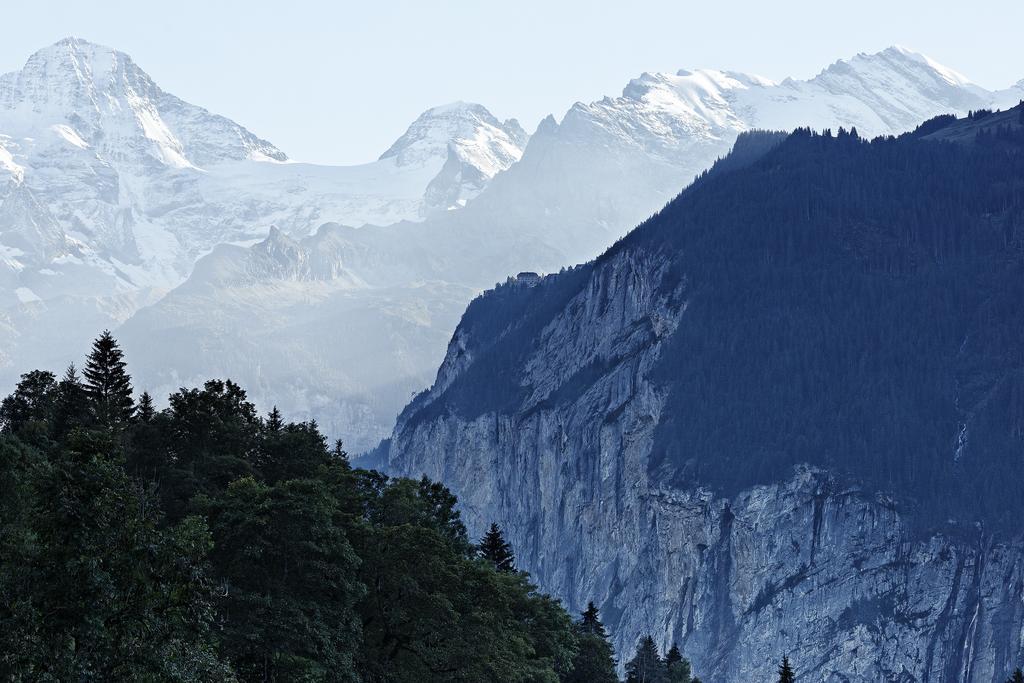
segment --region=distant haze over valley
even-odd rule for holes
[[[285,151],[227,119],[166,93],[125,53],[70,37],[32,55],[21,70],[0,77],[0,384],[7,390],[26,368],[66,366],[99,330],[111,327],[123,341],[137,385],[160,397],[179,387],[226,375],[245,385],[261,409],[275,403],[292,419],[316,418],[329,434],[344,436],[355,451],[369,449],[390,432],[396,414],[412,394],[429,386],[463,309],[478,292],[521,271],[552,272],[593,257],[669,200],[730,147],[738,134],[751,129],[854,127],[864,136],[899,133],[936,114],[1013,105],[1024,95],[1022,84],[996,93],[912,50],[897,47],[836,62],[812,79],[775,82],[739,73],[708,70],[640,74],[619,95],[576,104],[559,118],[547,117],[531,135],[514,119],[499,121],[482,105],[458,102],[428,110],[375,162],[345,167],[293,163]]]

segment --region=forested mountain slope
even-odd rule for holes
[[[386,454],[391,471],[439,477],[459,495],[470,530],[492,519],[507,525],[525,567],[573,607],[597,595],[618,644],[632,643],[642,631],[680,642],[713,681],[746,681],[777,651],[788,651],[800,669],[821,680],[997,681],[1021,652],[1024,563],[1019,523],[1024,507],[1017,484],[1024,479],[1024,313],[1018,304],[1024,294],[1024,106],[1005,112],[980,111],[963,120],[941,117],[906,135],[867,141],[844,130],[819,134],[800,129],[775,146],[764,136],[741,138],[736,156],[720,164],[595,261],[530,284],[515,281],[487,293],[469,305],[433,386],[405,408]]]

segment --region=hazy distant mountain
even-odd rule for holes
[[[70,37],[32,55],[21,71],[0,76],[0,385],[7,386],[25,366],[61,364],[102,327],[113,326],[186,279],[196,259],[221,243],[250,243],[265,236],[272,225],[301,238],[328,220],[354,226],[421,219],[435,210],[458,208],[480,191],[493,176],[517,160],[528,137],[515,121],[500,123],[480,105],[459,103],[426,111],[379,161],[358,166],[336,167],[291,162],[278,148],[233,122],[167,94],[124,53]]]
[[[530,138],[514,120],[500,122],[479,105],[458,103],[428,110],[375,162],[349,168],[292,163],[275,147],[228,120],[164,94],[125,54],[70,38],[33,55],[23,70],[0,79],[0,384],[9,386],[27,366],[61,367],[100,329],[126,321],[142,307],[161,302],[126,325],[141,384],[156,389],[230,371],[242,383],[258,387],[269,371],[294,378],[294,398],[280,408],[295,417],[316,416],[326,428],[365,448],[384,435],[409,391],[428,382],[451,332],[454,314],[477,291],[521,270],[552,271],[594,256],[661,206],[727,150],[740,132],[754,128],[855,126],[865,135],[897,132],[930,115],[1017,102],[1024,90],[989,92],[921,55],[897,48],[836,63],[809,81],[772,82],[753,76],[708,70],[642,75],[625,86],[621,96],[572,106],[559,122],[549,117]],[[265,237],[272,226],[300,241],[326,223],[392,225],[334,232],[339,269],[331,286],[372,312],[379,288],[402,292],[403,306],[382,308],[379,328],[364,316],[360,334],[380,356],[359,372],[341,367],[305,387],[309,362],[320,367],[351,358],[343,348],[357,341],[339,334],[329,354],[302,333],[280,338],[280,351],[258,364],[233,364],[266,324],[308,318],[325,280],[288,282],[287,306],[266,295],[281,273],[253,271],[245,283],[207,279],[229,252],[214,249],[219,244],[252,245]],[[172,342],[182,350],[183,365],[172,368],[152,354]],[[346,329],[345,315],[317,306],[323,329]],[[207,252],[212,260],[195,273],[195,280],[162,300]],[[225,313],[240,296],[249,299],[249,315],[236,318]]]
[[[346,301],[373,301],[379,290],[402,293],[403,307],[383,310],[377,323],[360,316],[358,335],[334,334],[330,354],[320,351],[319,341],[284,332],[270,345],[275,354],[258,369],[235,362],[254,353],[238,351],[261,337],[267,320],[302,320],[329,312],[315,295],[308,311],[300,298],[290,295],[288,313],[263,291],[281,278],[277,270],[247,285],[210,283],[207,267],[198,268],[195,279],[203,284],[203,295],[187,285],[124,327],[129,347],[147,359],[140,370],[150,386],[166,387],[180,381],[229,371],[244,383],[258,388],[271,365],[283,377],[308,378],[308,364],[320,367],[356,357],[344,349],[362,347],[364,334],[374,341],[363,368],[338,368],[315,379],[295,379],[291,403],[279,407],[300,416],[315,416],[328,431],[345,436],[357,450],[386,435],[393,415],[411,391],[429,382],[451,330],[452,312],[469,301],[470,294],[521,270],[550,271],[593,257],[664,204],[732,145],[738,134],[751,128],[856,127],[865,135],[900,132],[931,115],[1017,102],[1023,91],[989,92],[925,57],[898,47],[836,63],[811,80],[773,83],[758,77],[709,70],[666,74],[645,74],[630,82],[619,97],[573,106],[558,123],[549,117],[530,138],[521,159],[499,175],[461,211],[432,216],[426,222],[355,231],[330,230],[338,266],[334,288],[344,287]],[[412,156],[432,139],[416,123],[384,158]],[[254,312],[225,326],[220,311],[250,286]],[[173,376],[156,361],[159,349],[171,345],[189,350]],[[448,157],[476,159],[475,168],[488,169],[495,147],[486,153]],[[349,328],[340,309],[336,318],[322,321],[323,330]],[[326,285],[319,279],[315,284],[287,283],[288,291],[318,291]],[[168,322],[159,335],[150,343],[147,331],[157,318]],[[481,114],[479,127],[490,130],[500,127],[494,119]],[[524,137],[505,123],[509,139],[516,143]],[[256,390],[261,403],[275,394]]]

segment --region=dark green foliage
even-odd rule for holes
[[[665,660],[668,683],[692,683],[691,670],[691,666],[689,661],[683,657],[677,645],[673,644],[666,656]]]
[[[262,420],[240,387],[229,381],[209,381],[200,389],[183,389],[170,396],[168,409],[158,411],[146,392],[132,418],[118,391],[131,385],[115,343],[105,334],[92,353],[85,386],[71,367],[59,383],[50,372],[29,372],[0,409],[0,628],[0,680],[285,681],[493,681],[555,683],[570,675],[579,640],[564,609],[513,568],[510,550],[499,571],[469,541],[450,491],[430,480],[392,480],[378,473],[352,469],[340,440],[330,449],[315,423],[287,423],[276,410]]]
[[[645,635],[640,639],[634,656],[626,665],[626,683],[666,683],[668,679],[665,664],[661,658],[653,638],[649,635]]]
[[[20,433],[35,426],[45,427],[52,415],[57,385],[53,372],[36,370],[23,374],[14,392],[0,402],[0,430],[9,433]]]
[[[478,547],[478,551],[481,557],[490,563],[498,572],[515,572],[515,558],[511,546],[505,541],[500,528],[496,523],[492,523],[490,527],[481,540]]]
[[[353,607],[365,592],[355,577],[360,562],[346,535],[337,500],[326,483],[315,479],[296,479],[269,485],[249,477],[237,480],[215,498],[200,498],[196,506],[209,520],[214,542],[211,559],[217,571],[224,654],[231,660],[240,677],[246,680],[357,681],[353,660],[361,630]]]
[[[1017,668],[1011,676],[1007,679],[1006,683],[1024,683],[1024,672],[1021,668]],[[1021,110],[1024,111],[1024,109]]]
[[[88,397],[93,420],[100,427],[111,429],[120,428],[131,419],[134,409],[131,381],[126,369],[122,351],[109,331],[105,331],[94,342],[83,371],[85,379],[85,390]]]
[[[349,456],[344,447],[343,440],[339,438],[340,439],[336,439],[332,451],[332,456],[348,465],[349,460]]]
[[[523,573],[495,571],[491,564],[475,560],[454,508],[454,498],[429,482],[391,481],[372,475],[363,477],[361,506],[370,525],[358,528],[356,545],[362,549],[360,575],[369,592],[359,608],[363,624],[364,649],[360,667],[366,681],[480,680],[495,681],[554,681],[568,669],[576,647],[568,618],[554,600],[537,594]]]
[[[70,364],[58,385],[54,404],[53,429],[56,437],[61,438],[70,433],[73,429],[87,426],[90,421],[90,409],[87,391],[78,374],[74,364]]]
[[[577,625],[577,631],[581,633],[585,633],[599,636],[606,639],[608,635],[604,625],[600,620],[598,609],[592,601],[589,601],[586,610],[581,614],[581,618]]]
[[[211,544],[204,520],[190,517],[175,527],[160,529],[158,509],[110,454],[113,449],[108,438],[98,433],[80,433],[46,457],[7,439],[0,444],[2,459],[3,478],[14,487],[15,505],[5,505],[0,523],[3,552],[0,564],[0,669],[5,680],[223,680],[231,678],[229,669],[218,659],[212,631],[213,612],[205,556]]]
[[[572,664],[570,672],[562,678],[564,683],[618,683],[618,679],[613,648],[609,642],[606,630],[599,617],[599,611],[591,601],[575,626],[578,650]]]
[[[777,670],[778,676],[778,683],[795,683],[796,678],[795,673],[788,659],[788,656],[784,656]]]
[[[136,417],[139,422],[146,423],[151,423],[157,413],[151,396],[148,391],[144,391],[140,397],[138,406],[136,412]]]

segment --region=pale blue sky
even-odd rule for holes
[[[641,72],[696,67],[732,68],[774,78],[810,76],[836,59],[898,43],[925,53],[989,88],[1005,87],[1024,77],[1024,54],[1020,34],[1024,21],[1024,2],[1016,0],[977,2],[879,0],[702,1],[589,0],[420,1],[176,0],[172,2],[37,0],[2,4],[3,38],[0,44],[0,72],[19,68],[30,53],[69,34],[125,50],[166,90],[238,121],[300,160],[356,163],[377,158],[424,108],[458,99],[481,102],[501,118],[516,116],[529,131],[548,112],[559,117],[574,102],[618,94],[628,79]]]

